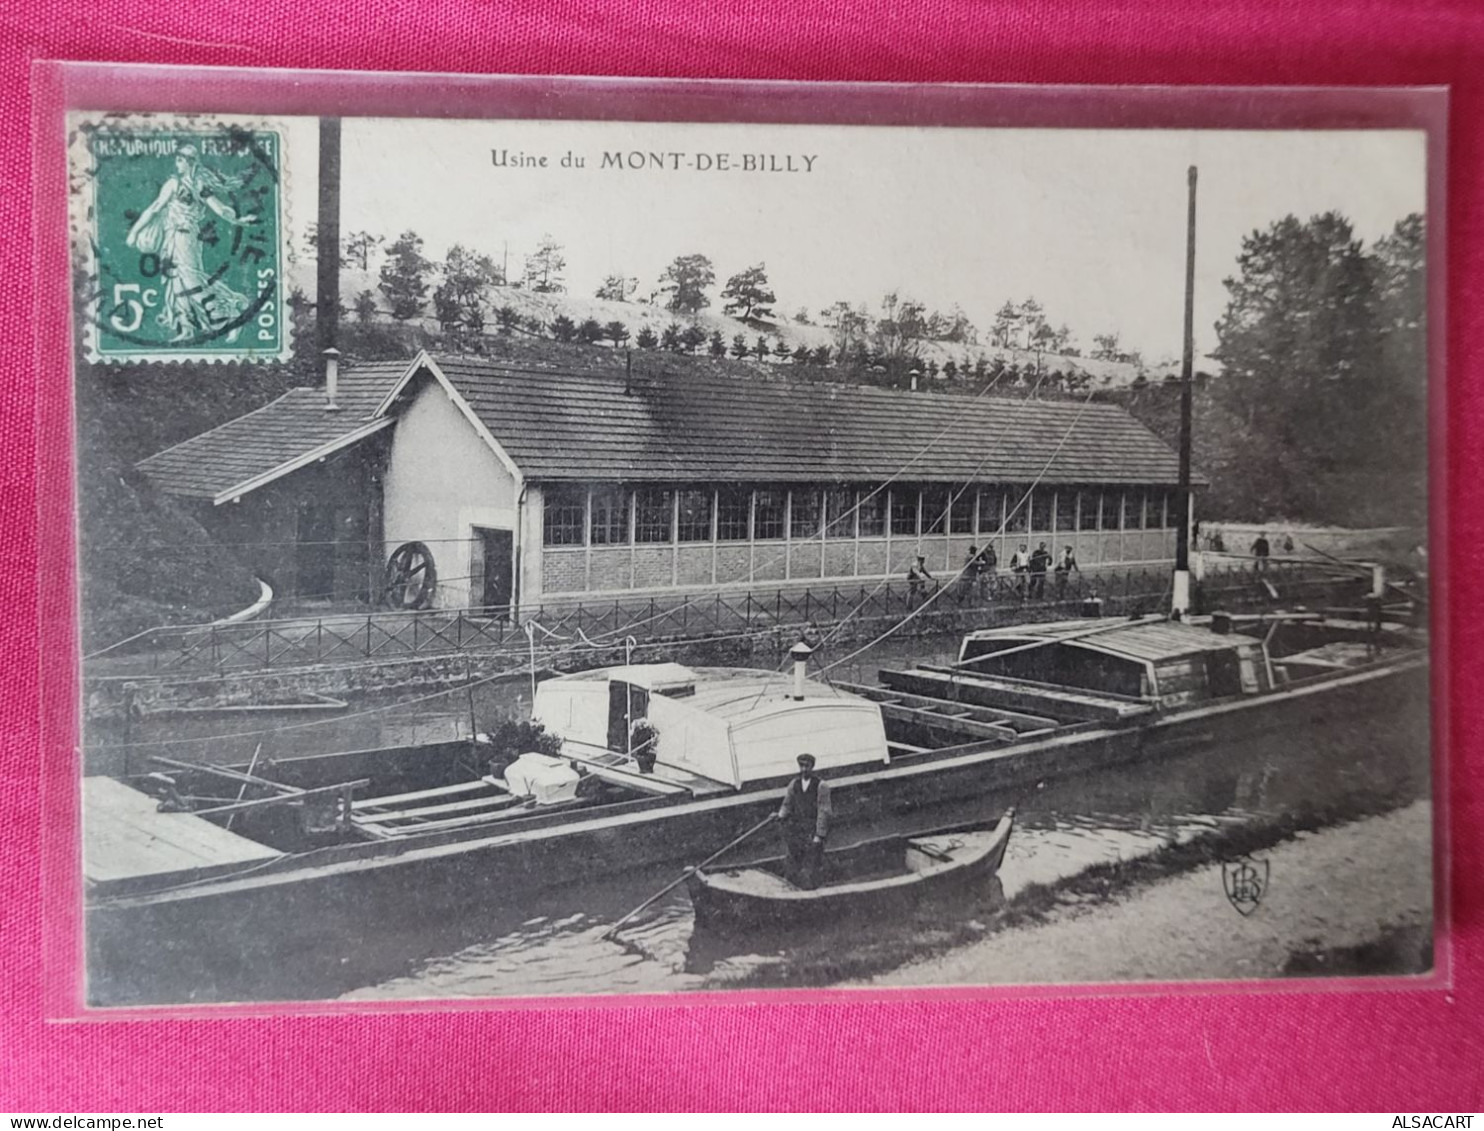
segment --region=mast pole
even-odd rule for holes
[[[1191,453],[1194,339],[1193,335],[1195,260],[1197,166],[1188,168],[1188,205],[1184,321],[1181,381],[1179,452],[1179,482],[1176,499],[1177,519],[1176,559],[1172,616],[1179,620],[1189,614],[1190,598]]]

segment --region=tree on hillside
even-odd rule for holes
[[[630,333],[623,322],[615,320],[608,323],[603,327],[603,338],[611,342],[616,349],[629,339]]]
[[[947,313],[935,311],[927,318],[926,335],[933,340],[947,342],[972,344],[978,341],[978,332],[972,322],[961,308],[956,305]]]
[[[682,329],[679,323],[672,321],[663,328],[659,340],[660,348],[673,352],[681,352],[681,335]]]
[[[716,358],[722,358],[726,356],[727,350],[727,345],[721,333],[719,330],[712,332],[708,342],[708,352],[711,357]]]
[[[464,312],[448,284],[444,282],[432,292],[434,315],[441,329],[446,331],[464,325]]]
[[[1040,302],[1033,296],[1028,296],[1019,306],[1018,311],[1020,320],[1027,340],[1031,340],[1040,328],[1046,325],[1047,320],[1044,308]]]
[[[791,359],[793,352],[791,348],[781,339],[775,345],[773,351],[775,357],[780,361],[787,361]]]
[[[422,255],[423,241],[415,232],[406,231],[388,247],[380,273],[379,288],[387,299],[392,317],[400,321],[406,321],[418,316],[423,310],[428,290],[427,280],[433,265]]]
[[[1120,336],[1116,331],[1095,335],[1093,339],[1094,348],[1090,356],[1095,359],[1101,360],[1116,361],[1121,359],[1122,353],[1120,346]]]
[[[754,354],[759,361],[766,360],[770,355],[770,348],[767,341],[763,336],[759,335],[756,340],[753,349]]]
[[[926,309],[923,304],[902,296],[897,292],[888,292],[882,299],[881,312],[876,320],[873,339],[877,354],[889,369],[894,365],[917,357],[927,329]]]
[[[1013,345],[1014,336],[1020,321],[1020,312],[1013,302],[1007,300],[997,312],[991,332],[992,344],[1001,348],[1007,348]]]
[[[746,322],[749,318],[770,319],[773,313],[771,307],[777,298],[769,286],[764,263],[759,263],[731,276],[720,294],[725,301],[723,308],[724,313],[735,316]]]
[[[619,273],[607,275],[595,293],[595,297],[605,300],[623,302],[627,302],[638,288],[638,280]]]
[[[495,312],[496,320],[499,332],[503,335],[510,335],[520,323],[520,316],[518,311],[507,303],[497,308]]]
[[[838,301],[821,312],[821,323],[832,332],[836,357],[843,360],[852,354],[858,345],[862,343],[870,330],[870,320],[864,308],[853,307],[846,301]]]
[[[524,267],[524,278],[526,286],[539,293],[560,293],[566,291],[564,273],[567,264],[563,254],[563,248],[550,234],[542,235],[535,252],[526,256]]]
[[[658,339],[654,332],[648,325],[641,327],[641,328],[635,339],[635,343],[638,348],[647,350],[656,348],[659,343]]]
[[[712,262],[705,256],[698,253],[677,257],[666,269],[660,279],[660,291],[668,294],[667,309],[680,313],[694,314],[710,305],[710,300],[705,291],[716,283]]]
[[[377,309],[374,296],[370,290],[361,290],[354,301],[354,311],[358,322],[363,325],[369,324],[376,317]]]
[[[1210,461],[1216,488],[1232,511],[1258,517],[1285,515],[1331,521],[1415,520],[1421,508],[1424,401],[1418,396],[1420,363],[1399,371],[1399,357],[1423,357],[1421,314],[1421,221],[1410,217],[1368,253],[1344,216],[1331,212],[1302,222],[1292,215],[1244,238],[1236,275],[1225,280],[1229,303],[1216,327],[1223,372],[1212,388],[1213,407],[1220,420]],[[1391,300],[1415,288],[1415,302]],[[1411,304],[1414,319],[1402,313]]]
[[[596,319],[586,318],[577,327],[577,340],[585,344],[594,344],[604,338],[603,327]]]
[[[452,325],[463,325],[476,331],[482,329],[485,321],[485,301],[486,289],[496,284],[499,271],[492,258],[456,244],[450,247],[441,268],[443,280],[434,293],[435,311],[439,321],[446,328]]]
[[[1379,297],[1387,364],[1405,385],[1410,374],[1413,395],[1426,396],[1426,323],[1425,226],[1421,215],[1413,214],[1400,221],[1390,234],[1376,243],[1375,254],[1379,270]]]
[[[685,353],[690,354],[694,352],[707,342],[708,335],[700,326],[692,324],[684,329],[680,336],[680,345]]]
[[[829,347],[825,346],[821,346],[816,348],[812,351],[811,358],[812,364],[821,367],[827,366],[830,362],[831,358],[831,352]]]
[[[751,347],[747,344],[744,334],[738,333],[733,337],[730,349],[732,356],[741,359],[748,357],[751,352]]]
[[[370,259],[375,250],[385,242],[384,237],[364,231],[357,231],[346,236],[342,245],[345,264],[359,267],[362,271],[369,270]]]
[[[797,309],[792,318],[794,322],[801,325],[813,325],[807,308],[802,306]]]
[[[566,343],[573,341],[577,335],[577,327],[571,318],[563,314],[555,317],[550,324],[550,331],[555,340]]]
[[[808,365],[812,364],[812,351],[806,346],[801,344],[792,351],[791,359],[797,365]]]

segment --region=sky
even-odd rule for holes
[[[752,264],[765,263],[782,315],[806,306],[812,316],[840,299],[874,309],[892,289],[944,311],[958,304],[984,333],[1003,302],[1036,296],[1054,324],[1067,323],[1085,351],[1097,333],[1114,331],[1151,361],[1178,356],[1182,326],[1187,166],[1199,168],[1196,313],[1197,353],[1210,352],[1243,236],[1291,213],[1302,218],[1338,209],[1368,244],[1425,204],[1425,141],[1420,131],[1113,131],[728,124],[347,119],[342,130],[342,231],[418,232],[434,260],[456,242],[501,259],[507,248],[513,274],[545,233],[565,247],[568,290],[589,296],[610,272],[638,277],[646,295],[675,256],[700,252],[712,260],[719,283]],[[298,228],[313,215],[313,176],[293,181]],[[298,169],[313,172],[314,141],[297,129]],[[586,162],[581,169],[561,161],[567,153]],[[546,157],[545,168],[516,160]]]

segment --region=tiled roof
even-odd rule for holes
[[[174,495],[211,499],[268,475],[319,449],[355,435],[370,425],[376,407],[407,369],[406,361],[355,364],[341,367],[336,400],[340,411],[326,411],[323,388],[295,388],[263,407],[143,460],[138,467],[158,489]]]
[[[1177,483],[1179,462],[1173,449],[1118,406],[1096,402],[965,396],[766,378],[637,371],[627,395],[623,373],[533,372],[481,359],[453,357],[434,361],[525,475],[534,480],[880,481],[899,473],[906,480],[952,482],[973,480],[1126,483]]]
[[[645,371],[641,361],[626,394],[623,371],[577,373],[512,366],[475,358],[447,357],[434,362],[524,474],[536,481],[880,481],[895,475],[924,482],[1005,481],[1175,483],[1178,471],[1176,455],[1167,445],[1118,406],[1101,403],[949,395],[771,378]],[[143,460],[139,467],[159,489],[180,496],[215,499],[263,484],[325,446],[350,441],[372,424],[376,409],[408,369],[407,361],[346,363],[339,374],[338,412],[326,412],[320,388],[295,388],[266,406]]]

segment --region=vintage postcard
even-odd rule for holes
[[[740,990],[1159,983],[1423,975],[1435,969],[1428,486],[1429,283],[1439,268],[1429,212],[1429,133],[1422,126],[1207,130],[588,120],[157,116],[108,105],[70,117],[82,665],[81,838],[88,1007],[506,998]]]

